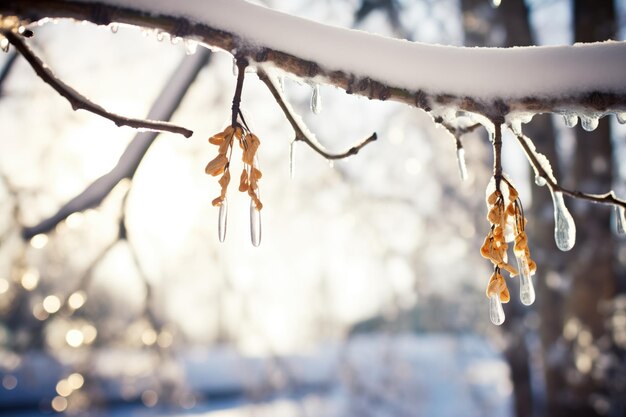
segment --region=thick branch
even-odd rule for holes
[[[603,194],[591,194],[565,188],[559,185],[548,172],[544,169],[535,152],[529,145],[527,141],[529,139],[520,133],[511,128],[510,129],[517,138],[526,155],[538,176],[545,180],[547,184],[553,192],[560,192],[574,198],[588,200],[597,203],[614,205],[622,207],[626,209],[626,200],[624,200],[617,198],[612,190]]]
[[[283,112],[295,132],[295,140],[304,142],[315,151],[327,159],[332,160],[342,159],[356,154],[364,147],[377,139],[377,134],[375,133],[357,145],[352,147],[343,153],[335,154],[330,153],[324,149],[313,139],[305,132],[306,128],[300,125],[299,121],[293,113],[291,108],[281,93],[279,89],[266,72],[259,68],[258,76],[266,85]]]
[[[136,8],[120,7],[112,0],[103,0],[99,3],[65,0],[4,0],[0,6],[0,14],[13,15],[32,21],[43,19],[68,17],[104,25],[119,22],[167,32],[178,37],[188,37],[238,55],[245,55],[253,61],[268,63],[292,75],[334,85],[351,93],[381,100],[392,100],[417,106],[428,110],[439,105],[455,106],[461,110],[483,114],[490,118],[518,111],[537,113],[553,112],[602,113],[626,110],[626,77],[623,73],[626,57],[626,43],[619,43],[553,48],[518,48],[504,49],[444,47],[397,41],[372,35],[327,26],[289,16],[244,2],[206,1],[201,10],[193,0],[182,0],[175,3],[159,2],[157,6],[147,1],[136,2]],[[289,36],[275,37],[276,27],[284,28]],[[328,47],[328,39],[333,39],[333,49]],[[193,21],[183,16],[195,16]],[[329,55],[329,49],[339,53]]]
[[[153,131],[168,132],[179,134],[189,138],[193,133],[191,130],[167,122],[129,118],[109,112],[100,106],[92,102],[55,76],[42,60],[24,43],[20,37],[9,30],[2,30],[1,32],[7,39],[19,52],[27,61],[35,71],[38,76],[62,96],[67,99],[74,110],[82,109],[90,112],[112,121],[118,126],[127,126],[138,129],[144,129]]]

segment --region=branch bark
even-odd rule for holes
[[[1,30],[0,32],[17,50],[26,60],[31,66],[39,77],[68,101],[74,110],[82,109],[112,121],[118,126],[128,126],[137,129],[144,129],[153,131],[168,132],[180,134],[188,138],[194,133],[189,129],[166,122],[125,117],[108,111],[102,107],[92,102],[55,76],[47,66],[28,46],[21,38],[21,37],[10,30]]]
[[[29,239],[38,234],[50,232],[61,222],[73,213],[99,206],[104,199],[119,182],[126,178],[132,179],[142,159],[158,135],[158,132],[140,132],[133,139],[127,147],[114,168],[109,172],[97,179],[78,195],[69,201],[50,217],[33,226],[23,228],[22,235],[24,239]],[[208,62],[211,51],[203,50],[194,55],[185,57],[167,82],[149,113],[148,117],[163,119],[169,119],[178,107],[187,91],[199,72]]]
[[[207,45],[244,56],[258,63],[267,63],[285,72],[304,79],[314,78],[343,89],[350,94],[356,94],[379,100],[392,100],[416,106],[428,110],[439,105],[455,106],[460,110],[479,113],[491,118],[513,112],[543,113],[548,112],[578,112],[601,113],[626,111],[626,93],[622,87],[608,92],[591,87],[574,93],[570,92],[541,93],[523,97],[492,97],[487,99],[463,95],[450,88],[446,91],[433,91],[428,83],[419,88],[411,90],[372,74],[358,74],[348,68],[329,68],[307,57],[305,53],[310,45],[301,45],[303,53],[295,52],[288,53],[263,43],[248,38],[251,29],[246,33],[235,33],[181,16],[185,10],[168,14],[153,10],[125,7],[109,4],[104,0],[100,3],[65,0],[4,0],[0,6],[0,14],[18,16],[24,20],[32,22],[47,18],[72,18],[102,25],[118,22],[167,32],[176,37],[192,38]],[[460,71],[445,62],[424,62],[423,65],[429,65],[433,71]],[[379,66],[389,69],[404,68],[405,63],[382,61]],[[256,13],[264,13],[265,18],[271,14],[259,7],[246,4],[246,10]],[[453,52],[455,60],[467,55],[468,51],[459,48]],[[206,4],[207,8],[214,8],[215,13],[222,12],[218,7],[227,5],[216,1],[217,4]],[[476,49],[468,52],[492,56],[488,50]],[[333,28],[328,30],[328,35],[343,33],[341,29]],[[615,44],[615,51],[619,56],[625,45]],[[517,81],[511,78],[506,84],[513,87]],[[562,79],[554,70],[550,74],[553,78]],[[584,50],[580,48],[572,51],[572,57]],[[383,60],[383,57],[371,56],[370,60]],[[370,37],[372,42],[380,41],[380,37]],[[500,74],[505,79],[509,78],[509,74]],[[321,39],[316,39],[314,43],[323,43]],[[481,74],[471,74],[473,78]]]

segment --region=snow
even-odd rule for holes
[[[164,0],[107,0],[103,3],[135,9],[150,13],[181,17],[238,35],[249,46],[264,46],[316,62],[327,71],[340,70],[362,77],[368,77],[398,87],[415,91],[420,89],[433,94],[443,93],[480,99],[538,97],[560,97],[594,91],[626,94],[626,43],[611,41],[583,45],[507,48],[471,48],[424,44],[392,39],[360,31],[335,27],[289,15],[240,0],[182,0],[175,2]]]

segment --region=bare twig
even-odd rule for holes
[[[89,208],[97,207],[102,201],[121,180],[133,177],[136,170],[146,153],[158,135],[158,132],[140,132],[133,139],[127,147],[114,168],[109,172],[97,179],[78,195],[69,201],[50,217],[31,227],[25,227],[22,231],[23,239],[29,239],[40,233],[46,233],[52,230],[61,222],[73,213],[83,211]],[[170,118],[179,105],[191,84],[209,59],[211,52],[204,48],[193,55],[185,57],[165,85],[150,111],[148,116],[166,119]]]
[[[3,89],[4,83],[13,68],[17,58],[18,54],[14,50],[10,51],[2,68],[0,71],[0,97],[3,93]]]
[[[546,172],[533,149],[531,149],[527,141],[529,138],[509,127],[518,140],[538,176],[544,179],[553,192],[560,192],[571,197],[591,201],[597,203],[619,206],[626,209],[626,200],[624,200],[617,198],[612,190],[603,194],[594,194],[586,193],[576,190],[571,190],[561,186]]]
[[[259,68],[257,74],[261,81],[265,83],[283,112],[285,116],[294,130],[295,134],[295,140],[304,142],[315,151],[327,159],[332,160],[342,159],[357,154],[363,147],[377,139],[377,134],[375,133],[357,145],[352,147],[343,153],[335,154],[330,153],[318,145],[314,140],[309,137],[292,112],[290,107],[276,85],[270,77],[264,70]]]
[[[137,129],[144,129],[154,131],[174,133],[189,137],[193,134],[192,130],[166,122],[131,118],[112,113],[94,103],[55,76],[47,66],[30,48],[19,36],[9,30],[2,30],[1,32],[6,38],[18,51],[27,61],[35,71],[38,76],[62,96],[67,99],[74,110],[82,109],[90,112],[112,121],[118,126],[128,126]]]

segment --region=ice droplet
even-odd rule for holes
[[[558,248],[562,251],[569,251],[575,245],[576,229],[574,220],[564,203],[563,194],[558,191],[553,191],[552,195],[554,207],[555,227],[555,241]]]
[[[294,179],[295,175],[295,154],[296,140],[294,140],[290,143],[289,152],[289,171],[290,179]]]
[[[334,168],[334,160],[330,159],[328,159],[328,164],[331,169]]]
[[[218,222],[218,236],[220,243],[225,241],[227,225],[228,204],[226,199],[223,200],[219,207]]]
[[[162,42],[165,36],[165,33],[162,31],[157,31],[156,35],[156,39],[158,42]]]
[[[261,240],[261,217],[260,210],[258,210],[253,200],[251,200],[250,209],[250,223],[251,241],[254,247],[259,247]]]
[[[491,3],[492,3],[492,7],[496,8],[500,6],[501,2],[501,0],[492,0]]]
[[[191,55],[195,54],[197,50],[198,44],[197,42],[191,39],[185,39],[184,41],[185,51],[187,55]]]
[[[538,186],[545,186],[547,183],[546,179],[543,177],[539,175],[535,175],[535,184]]]
[[[584,115],[582,116],[581,117],[581,125],[584,130],[588,131],[592,131],[596,129],[599,123],[599,118],[596,116],[590,116]]]
[[[505,316],[501,301],[500,300],[499,295],[491,295],[489,302],[489,314],[491,322],[496,325],[501,325],[505,320]]]
[[[466,181],[468,176],[467,168],[465,160],[465,153],[464,148],[460,147],[462,148],[457,148],[456,155],[457,153],[457,159],[458,167],[460,175],[462,181]]]
[[[531,274],[527,259],[522,256],[520,257],[516,256],[517,261],[520,280],[520,299],[523,304],[528,306],[534,303],[535,299],[535,292],[532,281]]]
[[[566,126],[571,128],[575,126],[578,122],[578,116],[574,114],[569,113],[563,115],[564,122]]]
[[[235,58],[233,58],[233,62],[232,69],[233,75],[236,76],[238,75],[238,71],[237,62]]]
[[[9,50],[9,43],[8,39],[7,39],[3,37],[3,38],[0,39],[0,48],[1,48],[3,52],[7,53]]]
[[[113,34],[117,33],[119,28],[119,25],[116,23],[111,23],[109,26],[110,29]]]
[[[624,207],[618,206],[614,206],[615,210],[616,224],[617,233],[620,234],[626,234],[626,211]]]
[[[618,122],[621,124],[626,124],[626,112],[622,112],[620,113],[616,113],[616,117]]]
[[[310,102],[311,109],[314,114],[318,114],[321,112],[322,108],[321,96],[320,91],[319,84],[315,84],[312,88],[311,103]]]

